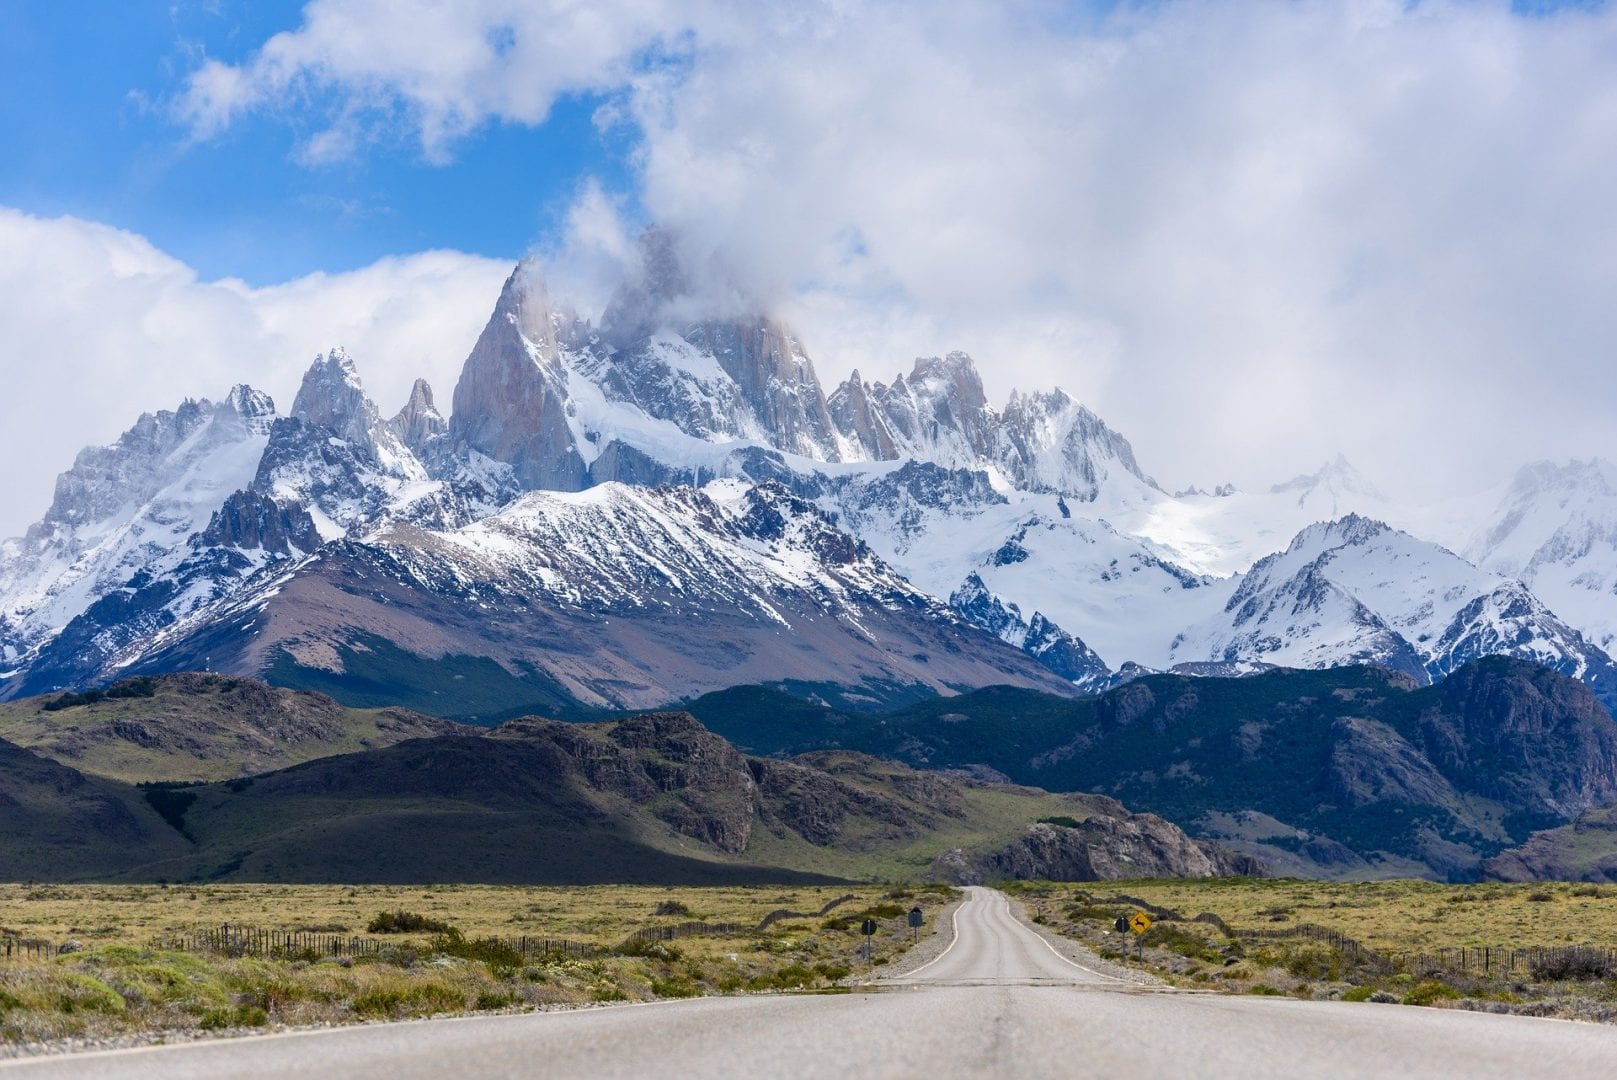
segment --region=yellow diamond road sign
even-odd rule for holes
[[[1138,935],[1142,935],[1148,930],[1152,923],[1152,921],[1147,914],[1142,911],[1136,911],[1129,919],[1128,924],[1131,930]]]

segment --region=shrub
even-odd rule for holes
[[[357,995],[353,999],[353,1011],[360,1016],[375,1017],[438,1012],[461,1008],[465,1003],[461,992],[444,983],[436,981],[420,981],[405,986],[391,985],[378,986]]]
[[[1605,950],[1586,947],[1574,947],[1537,954],[1529,962],[1530,973],[1536,981],[1591,981],[1617,976],[1617,964]]]
[[[1555,899],[1554,893],[1545,890],[1536,890],[1528,894],[1525,899],[1530,902],[1549,902]]]
[[[671,916],[692,917],[692,911],[686,904],[677,900],[666,900],[659,903],[654,910],[654,916]]]
[[[1051,825],[1066,828],[1079,828],[1081,824],[1077,819],[1067,815],[1057,815],[1038,819],[1038,823]]]
[[[149,698],[155,696],[158,683],[154,677],[142,676],[123,680],[103,689],[91,689],[81,693],[67,692],[41,706],[46,711],[56,711],[80,705],[94,704],[105,699],[134,698]]]
[[[1369,1000],[1375,992],[1375,987],[1368,985],[1360,985],[1351,988],[1342,994],[1340,1000],[1347,1002],[1363,1002]]]
[[[466,939],[459,930],[451,929],[446,933],[441,934],[430,941],[429,950],[434,953],[486,963],[495,974],[512,974],[523,967],[525,958],[519,950],[507,943],[496,938]]]
[[[59,1012],[70,1014],[77,1012],[122,1013],[126,1008],[125,999],[109,986],[97,979],[86,975],[70,973],[62,973],[56,986],[53,1003]]]
[[[667,942],[652,940],[635,939],[623,943],[612,950],[619,955],[646,958],[671,963],[682,959],[683,955],[682,951]]]
[[[395,912],[381,912],[372,919],[367,927],[367,931],[374,934],[415,933],[429,933],[446,934],[455,930],[450,924],[417,913],[399,911]]]
[[[268,1023],[268,1015],[263,1009],[249,1005],[239,1005],[232,1007],[211,1008],[205,1011],[199,1021],[199,1027],[204,1030],[213,1030],[237,1027],[254,1027],[263,1026]]]
[[[475,1006],[477,1010],[490,1010],[506,1008],[517,1003],[518,999],[510,995],[493,991],[483,990],[478,993]]]
[[[1157,922],[1141,937],[1144,945],[1165,948],[1182,956],[1207,962],[1220,962],[1223,958],[1221,951],[1199,936],[1188,932],[1181,928],[1164,922]]]
[[[414,967],[420,958],[417,950],[408,946],[390,944],[379,949],[376,957],[379,962],[406,969]]]
[[[815,982],[815,971],[799,965],[787,965],[772,973],[761,974],[747,981],[746,988],[753,991],[780,990],[789,990],[812,986]]]
[[[652,979],[650,985],[652,993],[659,997],[666,998],[690,998],[698,995],[699,990],[695,984],[688,979],[674,977],[666,980]]]
[[[1247,994],[1259,996],[1284,996],[1283,991],[1267,984],[1260,983],[1252,986],[1246,991]]]
[[[1458,1000],[1461,996],[1458,991],[1444,983],[1436,980],[1426,980],[1415,986],[1404,998],[1403,1003],[1407,1005],[1428,1006],[1440,1000]]]

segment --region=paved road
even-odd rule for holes
[[[1047,940],[1014,918],[1002,894],[975,889],[955,917],[959,934],[950,948],[931,963],[870,991],[837,996],[780,996],[705,999],[574,1012],[381,1025],[0,1065],[0,1079],[161,1077],[165,1080],[338,1076],[383,1080],[453,1077],[836,1077],[1241,1077],[1552,1077],[1558,1080],[1617,1077],[1617,1028],[1387,1005],[1325,1003],[1184,993],[1135,987],[1061,958]]]

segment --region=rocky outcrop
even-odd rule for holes
[[[430,457],[439,440],[448,433],[448,424],[436,408],[432,389],[425,379],[417,378],[414,383],[407,403],[389,422],[389,428],[410,450],[424,461]]]
[[[1022,490],[1059,493],[1091,500],[1109,478],[1142,488],[1156,487],[1138,466],[1130,443],[1059,389],[1035,394],[1013,393],[1002,411],[989,405],[981,379],[970,356],[956,351],[946,356],[917,359],[909,375],[900,375],[890,384],[866,382],[856,371],[830,395],[829,407],[845,443],[859,459],[886,460],[911,457],[953,468],[991,468]]]
[[[1617,882],[1617,806],[1608,805],[1587,810],[1569,825],[1533,833],[1526,843],[1500,853],[1483,864],[1482,875],[1485,880],[1520,881],[1550,880],[1565,881]]]
[[[557,319],[534,265],[524,261],[510,275],[486,327],[468,356],[455,390],[449,432],[455,447],[509,466],[522,488],[573,491],[586,486],[586,469],[567,420],[567,377],[561,361],[557,335]]]
[[[306,508],[296,503],[283,503],[259,492],[249,490],[233,493],[215,514],[196,542],[200,546],[259,550],[282,556],[311,553],[321,544],[317,527]]]
[[[1617,801],[1617,726],[1587,685],[1542,668],[1501,657],[1488,657],[1452,675],[1435,688],[1440,703],[1421,712],[1419,726],[1425,755],[1443,775],[1486,797],[1496,799],[1524,813],[1569,818],[1598,805]]]
[[[1117,816],[1098,813],[1072,826],[1046,823],[1032,824],[1020,838],[1002,849],[974,856],[963,852],[950,852],[934,868],[949,879],[964,885],[1001,880],[1093,881],[1161,877],[1186,878],[1260,874],[1263,868],[1257,861],[1188,837],[1181,829],[1153,814],[1124,814]]]

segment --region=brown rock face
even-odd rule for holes
[[[1261,873],[1262,868],[1255,860],[1225,851],[1213,844],[1191,840],[1181,829],[1153,814],[1092,815],[1076,827],[1035,824],[1018,840],[998,851],[976,858],[955,858],[947,869],[962,884],[998,879],[1076,881],[1115,880],[1154,877],[1206,877]]]
[[[202,536],[203,545],[232,547],[244,550],[260,549],[282,555],[311,552],[320,546],[321,540],[317,529],[306,508],[294,503],[281,503],[270,496],[251,489],[233,493],[213,516]]]
[[[1617,725],[1586,685],[1538,667],[1500,656],[1480,661],[1448,677],[1438,688],[1442,705],[1424,711],[1419,720],[1425,755],[1444,775],[1475,792],[1533,812],[1569,819],[1597,804],[1617,802]]]
[[[582,778],[594,790],[633,801],[675,830],[734,855],[747,849],[757,803],[757,788],[745,757],[686,713],[649,713],[621,720],[607,727],[528,719],[508,723],[499,730],[502,736],[547,743],[557,750],[566,770]]]
[[[425,379],[418,378],[413,385],[410,397],[404,408],[389,421],[389,426],[400,439],[414,452],[421,456],[431,442],[447,432],[448,425],[436,408],[432,389]]]
[[[822,460],[841,460],[831,417],[816,371],[801,342],[783,323],[769,317],[698,324],[684,335],[696,347],[710,351],[736,384],[743,399],[775,448]]]
[[[450,434],[457,448],[475,451],[511,467],[518,482],[526,489],[581,490],[586,484],[586,469],[567,423],[565,373],[560,361],[554,318],[544,288],[529,264],[519,264],[507,281],[492,316],[465,363],[454,393]]]

